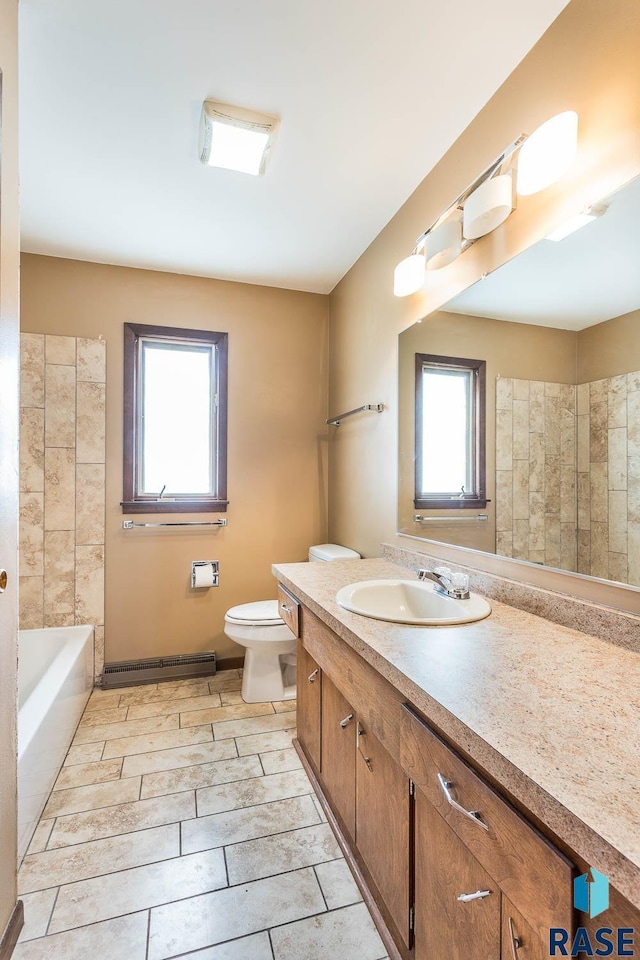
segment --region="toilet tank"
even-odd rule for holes
[[[309,547],[308,561],[328,561],[350,559],[361,559],[360,554],[355,551],[343,546],[335,544],[322,544]]]

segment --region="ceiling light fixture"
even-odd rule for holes
[[[577,150],[578,116],[575,111],[565,111],[546,121],[529,137],[520,150],[518,158],[517,181],[517,191],[520,196],[527,196],[539,192],[558,180],[569,169],[575,158]]]
[[[602,217],[608,208],[602,204],[600,205],[587,207],[581,212],[563,223],[547,235],[546,239],[551,241],[558,242],[564,239],[579,229],[596,219]]]
[[[576,156],[578,117],[574,111],[565,111],[542,124],[529,138],[524,133],[504,150],[417,239],[413,253],[398,264],[394,272],[394,295],[401,297],[411,295],[421,288],[424,282],[424,265],[431,270],[445,268],[476,241],[494,230],[507,220],[515,206],[515,194],[530,195],[546,188],[566,172]]]
[[[201,163],[216,167],[237,171],[257,176],[264,173],[267,160],[273,145],[278,125],[277,118],[206,99],[203,104],[200,127],[199,155]]]

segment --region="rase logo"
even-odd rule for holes
[[[590,935],[586,927],[579,927],[570,943],[570,932],[563,928],[550,928],[549,957],[634,957],[634,928],[614,928],[603,926],[598,928]],[[574,907],[594,919],[609,908],[609,882],[607,877],[592,867],[589,872],[574,880]]]

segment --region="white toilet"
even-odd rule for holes
[[[225,618],[225,635],[246,648],[242,688],[242,697],[245,702],[252,703],[293,699],[296,695],[296,639],[279,615],[277,600],[265,600],[239,605],[228,609]],[[309,550],[309,561],[328,561],[361,558],[357,552],[336,544],[313,545]]]

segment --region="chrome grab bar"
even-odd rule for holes
[[[453,782],[446,779],[439,772],[437,775],[438,782],[449,805],[469,819],[476,823],[484,829],[488,831],[489,829],[488,825],[482,820],[479,812],[468,810],[456,801],[451,792],[454,786]]]
[[[466,516],[440,517],[438,516],[424,516],[416,513],[413,518],[414,522],[427,523],[447,524],[451,522],[488,522],[488,514],[481,514]]]
[[[135,522],[131,520],[124,520],[122,525],[125,530],[141,527],[195,527],[210,526],[225,527],[229,524],[226,518],[222,518],[214,521],[183,521],[161,522]]]

